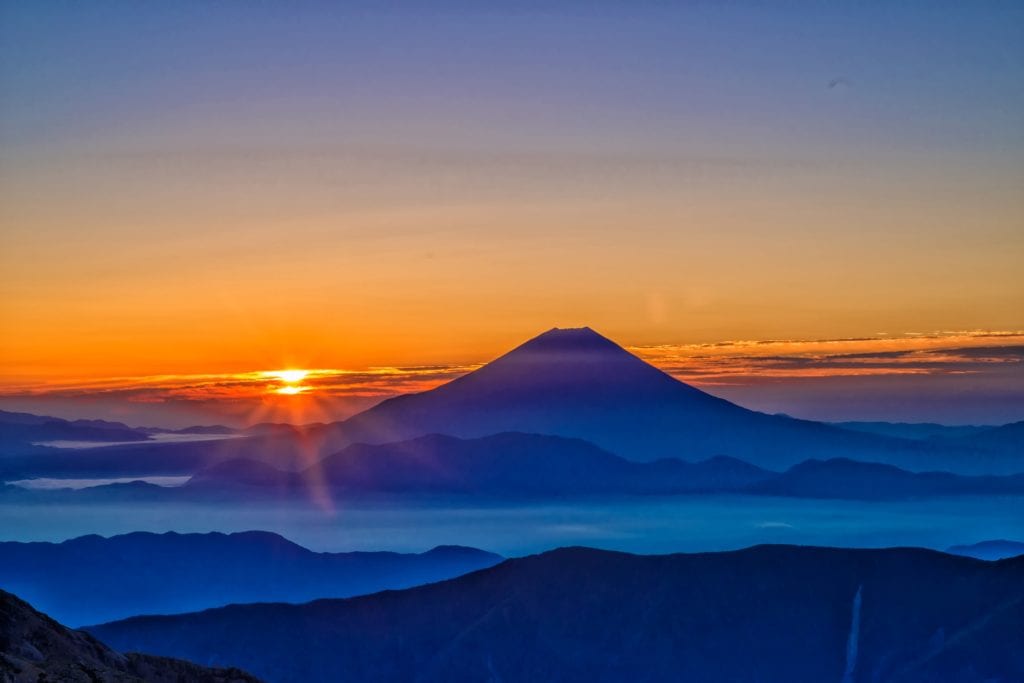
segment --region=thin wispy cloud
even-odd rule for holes
[[[684,381],[704,386],[750,384],[771,380],[821,377],[826,378],[892,375],[946,375],[1000,372],[1024,364],[1024,331],[955,331],[838,339],[729,341],[700,344],[663,345],[631,347],[631,351]]]
[[[108,397],[117,396],[140,402],[173,400],[186,401],[246,400],[273,394],[288,383],[276,375],[281,371],[263,370],[243,373],[133,376],[58,382],[29,382],[7,386],[0,390],[1,396]],[[376,367],[358,370],[338,369],[307,369],[301,381],[301,386],[324,396],[340,395],[366,398],[383,397],[423,390],[467,373],[478,366],[450,365],[403,367]]]
[[[700,386],[748,385],[777,380],[902,375],[943,375],[997,373],[1024,367],[1024,331],[955,331],[838,339],[738,340],[703,343],[628,347],[630,351],[684,381]],[[42,381],[9,384],[0,389],[0,396],[107,397],[139,402],[190,402],[249,401],[274,395],[286,384],[273,369],[241,373],[135,376],[56,382]],[[307,369],[299,384],[303,391],[325,398],[353,398],[371,401],[405,393],[424,391],[474,370],[477,364],[455,364],[355,369],[321,368]]]

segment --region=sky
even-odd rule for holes
[[[467,371],[551,326],[589,325],[685,380],[750,407],[820,419],[890,419],[994,423],[1024,418],[1020,344],[1024,310],[1024,7],[1020,3],[642,2],[293,2],[0,2],[0,406],[179,423],[210,415],[236,421],[259,415],[340,416],[396,391],[415,390]],[[262,372],[304,367],[334,386],[282,396]],[[745,360],[751,342],[797,360]],[[833,355],[894,353],[855,368]],[[375,388],[337,388],[337,377],[363,378]],[[207,383],[229,387],[216,396],[183,388]],[[937,363],[937,347],[956,359]],[[729,348],[728,360],[704,351]]]

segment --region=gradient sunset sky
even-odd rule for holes
[[[399,391],[420,389],[460,374],[552,326],[589,325],[685,380],[754,408],[823,419],[884,419],[995,423],[1024,419],[1024,9],[1020,2],[788,3],[714,2],[23,2],[1,1],[0,32],[0,407],[181,425],[211,416],[238,423],[254,416],[330,419]],[[305,395],[282,396],[262,372],[282,368],[314,368]]]

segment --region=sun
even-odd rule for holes
[[[272,371],[265,373],[269,376],[277,378],[287,384],[297,384],[307,377],[309,373],[307,370],[302,370],[291,369],[287,370]]]
[[[267,389],[273,393],[292,396],[309,391],[311,387],[301,384],[302,381],[311,375],[311,371],[298,369],[287,369],[283,370],[267,371],[260,374],[265,377],[277,380],[281,384],[275,384]]]

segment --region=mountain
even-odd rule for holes
[[[612,494],[657,494],[740,490],[775,474],[732,458],[720,457],[692,464],[674,458],[647,463],[630,462],[579,439],[516,433],[504,433],[476,439],[462,439],[441,435],[430,435],[396,443],[375,445],[354,444],[299,473],[283,472],[258,461],[234,460],[217,464],[194,475],[182,492],[232,492],[298,496],[307,496],[326,491],[338,497],[372,493],[467,494],[490,496],[550,496]]]
[[[33,444],[51,441],[81,441],[102,443],[115,442],[146,441],[151,437],[143,430],[137,430],[120,423],[101,420],[80,420],[70,421],[59,418],[0,410],[0,447],[3,451],[1,455],[5,456],[11,453],[34,452]]]
[[[674,459],[645,463],[630,462],[582,440],[521,433],[504,433],[476,439],[462,439],[441,435],[430,435],[402,442],[379,445],[355,444],[319,462],[301,475],[305,481],[322,481],[338,492],[428,492],[506,495],[554,495],[620,493],[673,493],[699,491],[732,490],[765,479],[770,473],[742,462],[722,457],[698,463],[689,463]]]
[[[75,440],[118,441],[144,440],[148,435],[157,434],[206,435],[229,435],[239,431],[222,425],[197,425],[179,429],[172,429],[152,427],[131,427],[123,423],[99,419],[87,419],[67,420],[55,417],[0,410],[0,429],[5,429],[13,425],[41,427],[45,426],[51,428],[60,425],[88,430],[93,430],[91,434],[85,431],[79,433]]]
[[[221,425],[194,425],[188,427],[177,429],[156,428],[152,427],[139,428],[140,430],[150,434],[173,434],[188,435],[223,436],[235,434],[240,430]]]
[[[391,444],[354,444],[300,472],[286,472],[258,460],[234,459],[216,463],[196,473],[183,487],[167,488],[136,482],[103,486],[69,492],[33,492],[35,498],[56,501],[153,500],[287,498],[319,501],[385,494],[468,495],[483,497],[555,497],[603,495],[660,495],[727,492],[805,498],[875,500],[892,500],[955,495],[1024,495],[1024,474],[997,476],[971,476],[942,472],[912,472],[890,465],[841,459],[803,461],[779,474],[723,455],[693,464],[673,458],[644,463],[627,461],[582,440],[530,434],[504,433],[472,440],[434,434]],[[25,495],[9,489],[5,496]]]
[[[0,587],[19,595],[66,624],[85,624],[149,613],[178,613],[241,602],[268,601],[301,602],[324,597],[345,597],[437,581],[496,564],[503,558],[485,551],[446,545],[420,554],[380,552],[316,553],[269,532],[253,532],[230,534],[133,533],[114,537],[86,536],[59,543],[0,543]]]
[[[1019,464],[971,453],[966,446],[959,448],[852,431],[820,423],[755,412],[707,394],[664,373],[589,328],[552,329],[473,372],[428,391],[391,398],[343,422],[325,428],[326,453],[353,442],[386,443],[437,433],[469,438],[510,431],[555,435],[582,439],[636,462],[676,457],[692,461],[720,455],[735,457],[774,470],[811,458],[842,457],[888,462],[912,469],[948,469],[967,472],[1003,473],[1021,468]]]
[[[27,491],[12,486],[0,491],[6,499],[24,498],[54,502],[105,502],[135,500],[190,500],[204,502],[239,499],[285,498],[317,502],[383,495],[462,495],[482,497],[531,497],[554,498],[602,495],[662,495],[724,492],[804,498],[874,500],[892,500],[955,495],[1024,495],[1024,474],[997,476],[972,476],[943,472],[913,472],[890,465],[841,459],[803,461],[780,473],[763,469],[737,459],[721,456],[695,463],[669,459],[641,463],[628,461],[582,440],[522,433],[502,433],[471,440],[436,434],[388,444],[353,444],[299,472],[281,470],[262,461],[240,458],[218,461],[194,474],[183,487],[169,488],[138,482],[110,484],[73,491]]]
[[[302,605],[237,605],[196,614],[134,618],[88,629],[121,648],[158,652],[202,662],[243,666],[274,682],[325,680],[422,681],[656,681],[817,682],[1024,681],[1024,558],[992,563],[918,549],[855,550],[783,546],[760,546],[734,552],[684,555],[640,556],[581,548],[568,548],[519,559],[442,583],[344,600],[321,600]]]
[[[1000,452],[1007,452],[1020,456],[1024,456],[1024,420],[996,427],[989,428],[976,434],[966,436],[958,440],[961,444],[968,444],[974,447]]]
[[[20,485],[6,484],[0,487],[0,502],[7,504],[13,503],[55,505],[95,504],[149,502],[174,500],[175,487],[163,486],[136,480],[127,482],[117,482],[79,488],[27,488]]]
[[[1000,476],[968,476],[945,472],[912,472],[881,463],[869,463],[840,458],[803,461],[781,473],[766,470],[737,459],[720,456],[693,464],[672,458],[643,463],[629,462],[582,440],[518,433],[506,433],[475,439],[433,435],[401,442],[379,445],[355,444],[292,477],[290,481],[316,482],[341,495],[368,492],[413,493],[467,493],[479,495],[528,495],[661,494],[731,492],[814,498],[889,499],[950,495],[1024,495],[1024,474]],[[241,462],[216,466],[213,471],[223,475],[229,468],[234,481],[281,490],[286,486],[274,471],[262,464]],[[200,473],[193,482],[208,478]]]
[[[0,481],[40,477],[92,477],[99,478],[133,476],[189,474],[207,465],[238,453],[225,442],[233,440],[188,442],[160,440],[163,435],[176,434],[182,438],[193,437],[230,436],[233,430],[218,426],[188,428],[176,431],[153,428],[134,428],[121,423],[102,420],[66,420],[54,417],[6,411],[0,411]],[[88,448],[53,447],[53,442],[75,442]],[[288,448],[269,451],[277,454],[283,450],[297,452],[303,444],[293,444]],[[267,447],[277,446],[271,441]]]
[[[172,683],[258,683],[258,679],[238,669],[211,669],[180,660],[134,653],[123,655],[109,648],[87,633],[68,629],[13,595],[0,590],[0,681],[7,683],[42,683],[50,681],[96,683],[100,681]]]
[[[890,465],[862,462],[839,458],[825,461],[813,460],[803,462],[772,478],[753,484],[748,491],[790,497],[870,500],[879,499],[902,499],[918,497],[954,495],[1024,495],[1024,474],[1000,476],[967,476],[944,472],[910,472]]]
[[[189,441],[151,441],[127,444],[123,443],[93,447],[86,449],[37,447],[4,449],[0,454],[0,480],[14,480],[41,477],[72,478],[109,478],[163,475],[189,475],[221,461],[242,457],[264,460],[284,469],[304,467],[322,457],[321,441],[306,432],[297,429],[293,435],[264,435]]]
[[[849,430],[905,439],[923,440],[953,438],[970,436],[985,431],[990,428],[974,425],[958,425],[954,426],[931,423],[900,423],[857,421],[830,423],[834,426]]]
[[[203,469],[191,476],[181,490],[192,492],[227,493],[234,491],[248,491],[252,489],[259,489],[266,493],[285,495],[301,494],[305,492],[304,478],[300,473],[288,472],[274,467],[262,461],[243,458],[236,458],[216,463]]]
[[[834,426],[849,430],[899,438],[938,442],[948,446],[973,449],[977,451],[1001,453],[1019,456],[1024,454],[1024,421],[994,427],[988,426],[951,426],[928,423],[845,422],[833,423]]]
[[[1024,542],[1005,540],[989,540],[969,545],[959,545],[950,547],[947,552],[954,554],[986,560],[998,560],[1020,556],[1024,556]]]

